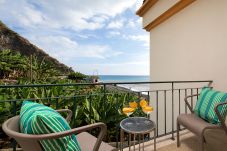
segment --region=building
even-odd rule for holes
[[[227,55],[227,8],[226,10],[227,0],[146,0],[136,14],[143,18],[143,28],[150,33],[150,73],[153,81],[172,80],[214,80],[213,86],[218,90],[227,91],[227,65],[226,61]]]

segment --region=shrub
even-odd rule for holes
[[[84,80],[88,77],[87,76],[79,72],[73,72],[68,75],[68,79],[73,80]]]

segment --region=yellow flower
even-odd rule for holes
[[[135,108],[127,107],[125,107],[122,109],[123,113],[127,115],[129,113],[131,113],[135,111]]]
[[[151,113],[153,111],[153,107],[149,106],[145,106],[142,108],[144,113]]]
[[[132,108],[137,108],[138,104],[134,101],[133,102],[129,102],[129,106]]]
[[[140,105],[142,108],[148,105],[148,104],[146,100],[141,100],[140,103]]]

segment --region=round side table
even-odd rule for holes
[[[140,142],[141,134],[143,137],[143,151],[144,149],[144,134],[147,134],[153,131],[154,131],[154,151],[156,151],[156,126],[155,122],[147,118],[143,117],[130,117],[125,119],[120,122],[121,133],[120,138],[121,144],[120,149],[121,147],[121,151],[123,151],[124,134],[125,132],[129,134],[129,151],[131,151],[131,134],[135,135],[134,136],[134,151],[135,149],[135,140],[137,134],[139,137],[139,151],[140,151],[141,147]]]

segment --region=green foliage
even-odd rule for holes
[[[1,50],[0,53],[0,78],[7,78],[23,76],[26,74],[28,67],[27,58],[22,56],[20,53],[11,51],[12,50]]]
[[[31,58],[30,56],[30,61],[32,64],[32,68],[30,70],[30,77],[32,80],[33,81],[40,81],[44,82],[42,81],[48,81],[50,77],[51,78],[55,76],[59,75],[59,73],[53,66],[53,65],[45,60],[45,56],[40,62],[36,56],[32,56]]]
[[[0,128],[2,124],[8,117],[10,117],[12,115],[10,111],[12,108],[11,104],[8,102],[0,102],[0,114],[1,112],[0,121]]]
[[[134,94],[122,93],[114,91],[104,91],[103,86],[94,86],[83,85],[79,86],[62,86],[30,87],[4,88],[0,89],[0,125],[7,119],[14,115],[14,110],[18,114],[23,100],[33,100],[45,104],[55,109],[70,108],[73,112],[73,116],[71,124],[72,127],[76,127],[98,122],[105,122],[108,128],[107,139],[109,141],[115,141],[119,126],[121,120],[126,117],[121,111],[124,105],[128,103],[129,100],[139,100]],[[77,72],[69,74],[67,79],[62,79],[58,78],[59,72],[55,69],[51,63],[47,62],[44,57],[40,62],[35,56],[29,57],[31,58],[21,56],[20,54],[10,50],[4,50],[0,52],[0,78],[8,78],[17,79],[15,85],[38,84],[61,84],[77,82],[82,82],[89,77],[81,73]],[[137,115],[142,115],[139,111],[134,114]],[[6,100],[14,100],[12,101],[4,101]]]
[[[88,77],[87,76],[79,72],[73,72],[68,75],[68,79],[80,81],[82,80],[86,80],[84,79]]]
[[[55,68],[54,68],[53,64],[47,61],[46,62],[45,56],[41,61],[35,56],[27,57],[23,56],[18,52],[17,52],[10,50],[1,50],[0,53],[0,78],[3,79],[26,79],[35,82],[40,81],[44,82],[57,76],[61,73]]]
[[[106,123],[108,128],[107,139],[109,141],[115,141],[118,131],[118,127],[121,120],[126,117],[121,111],[124,105],[128,104],[128,100],[134,100],[138,99],[135,95],[131,94],[129,95],[125,93],[117,93],[109,91],[105,94],[102,86],[54,86],[50,87],[15,88],[0,89],[0,111],[1,115],[0,119],[0,123],[3,123],[3,121],[13,116],[13,106],[12,102],[1,102],[4,100],[17,100],[16,107],[18,113],[21,105],[24,99],[36,99],[37,102],[42,103],[56,109],[68,108],[72,110],[74,114],[71,123],[71,127],[76,127],[86,125],[91,123],[102,122]],[[66,81],[61,81],[64,83]]]

